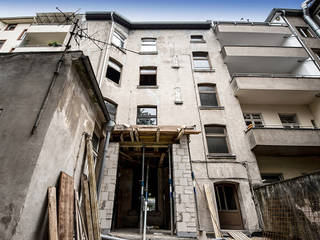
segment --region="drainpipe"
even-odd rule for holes
[[[304,19],[310,26],[320,39],[320,29],[317,23],[310,17],[309,13],[309,9],[308,4],[312,2],[314,0],[305,0],[301,5],[301,7],[303,11],[303,17]]]
[[[101,188],[103,175],[104,170],[105,166],[105,163],[107,159],[107,154],[110,138],[110,137],[115,125],[115,122],[112,120],[108,120],[110,121],[106,123],[105,128],[106,132],[106,136],[105,140],[103,153],[102,162],[98,177],[97,186],[97,196],[98,200],[99,200]]]
[[[318,69],[320,72],[320,67],[319,65],[313,56],[313,55],[308,48],[304,42],[297,33],[295,29],[290,23],[287,19],[285,15],[286,15],[286,11],[284,10],[282,10],[281,13],[282,13],[282,17],[294,36],[298,39],[299,42],[306,51],[311,59]]]

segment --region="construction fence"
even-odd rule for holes
[[[262,221],[263,236],[267,239],[284,240],[320,240],[320,172],[316,172],[311,174],[279,182],[257,187],[254,190],[256,199],[260,209],[260,214]]]

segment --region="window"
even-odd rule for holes
[[[236,191],[234,186],[230,184],[220,184],[216,186],[215,185],[215,190],[217,205],[218,210],[236,210],[238,209],[237,204]]]
[[[104,100],[106,107],[110,116],[111,120],[115,121],[117,109],[117,104],[112,102],[109,100]]]
[[[10,53],[12,53],[15,49],[16,48],[11,48],[9,52]]]
[[[112,59],[109,59],[108,66],[107,70],[106,77],[116,83],[119,84],[120,80],[121,73],[122,69],[122,65],[118,63]]]
[[[197,43],[204,43],[205,42],[203,38],[203,35],[191,35],[191,39],[190,42]]]
[[[296,114],[279,114],[279,117],[281,121],[284,128],[299,128],[299,123],[298,123]]]
[[[98,136],[94,133],[93,132],[92,139],[92,145],[93,153],[94,163],[98,162],[97,161],[99,149],[99,144],[100,140]]]
[[[265,183],[270,183],[280,181],[284,179],[282,173],[261,173],[262,182]]]
[[[16,28],[17,24],[8,24],[5,30],[10,31],[12,31]]]
[[[154,86],[158,83],[156,82],[157,68],[155,67],[140,67],[140,80],[139,85],[144,86]]]
[[[20,35],[17,40],[23,40],[25,37],[27,33],[27,29],[24,29],[22,33]]]
[[[142,38],[141,41],[142,41],[141,44],[141,52],[155,52],[157,51],[156,44],[156,39],[154,38]]]
[[[157,125],[157,108],[155,107],[150,107],[140,106],[142,107],[138,107],[137,112],[137,125]]]
[[[217,96],[216,87],[215,85],[206,85],[200,84],[202,85],[198,85],[199,90],[200,100],[201,106],[211,106],[215,107],[219,105],[217,100]]]
[[[210,70],[210,66],[208,57],[208,53],[206,52],[193,52],[193,59],[194,69],[199,70]]]
[[[262,119],[261,114],[257,113],[245,113],[243,114],[246,125],[249,126],[251,124],[255,127],[262,127],[264,126],[263,123]]]
[[[120,34],[116,31],[114,31],[113,34],[112,40],[112,44],[114,44],[116,46],[120,48],[124,48],[124,46],[125,38]]]
[[[312,50],[316,56],[319,61],[320,61],[320,49],[312,49]]]
[[[303,37],[308,38],[313,38],[314,36],[312,32],[309,28],[310,27],[296,27],[299,32]]]
[[[0,40],[0,50],[2,48],[6,40]]]
[[[216,153],[229,153],[228,145],[227,143],[226,132],[225,127],[221,126],[213,125],[208,125],[206,126],[205,127],[205,131],[208,149],[209,154],[211,153],[215,154]]]

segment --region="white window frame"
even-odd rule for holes
[[[140,52],[157,52],[157,39],[155,38],[142,38],[141,41],[141,45]]]
[[[116,46],[116,47],[123,48],[125,47],[125,40],[126,38],[121,34],[117,31],[115,30],[113,33],[112,40],[112,44]],[[120,41],[120,45],[119,43]]]
[[[245,122],[248,127],[251,123],[253,127],[264,127],[264,122],[262,116],[262,114],[260,113],[243,113],[244,119]],[[261,125],[257,125],[256,122],[261,122]],[[248,123],[250,124],[247,124]]]
[[[209,58],[209,56],[208,52],[193,52],[192,54],[193,60],[194,70],[210,71],[211,70],[211,66]],[[208,66],[206,67],[197,67],[196,65],[196,61],[206,61]],[[205,55],[203,56],[199,56],[200,55]],[[197,55],[198,55],[198,56],[194,56]]]

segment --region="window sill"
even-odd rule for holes
[[[215,69],[195,69],[194,67],[194,70],[193,68],[194,72],[215,72]]]
[[[207,42],[204,40],[200,41],[196,41],[190,40],[190,43],[199,43],[202,44]]]
[[[202,110],[224,110],[224,106],[199,106],[199,109]]]
[[[158,53],[158,51],[142,52],[140,50],[139,54],[142,55],[157,55]]]
[[[207,157],[209,159],[236,159],[236,155],[232,154],[208,154]]]
[[[152,86],[147,86],[137,85],[137,89],[157,89],[160,87],[158,85]]]

